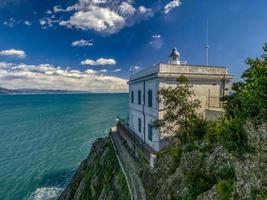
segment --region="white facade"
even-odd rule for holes
[[[166,135],[158,129],[154,128],[150,126],[155,120],[160,118],[164,115],[162,110],[163,106],[158,103],[158,91],[163,87],[173,86],[177,85],[176,78],[181,75],[185,75],[193,86],[195,93],[195,97],[201,101],[201,108],[197,111],[203,114],[208,119],[214,119],[224,113],[219,99],[227,93],[227,88],[232,77],[225,67],[202,66],[198,66],[179,64],[159,64],[135,73],[130,76],[129,85],[129,128],[135,132],[143,141],[155,150],[158,151],[162,148],[162,141],[169,135]],[[150,102],[149,96],[153,96],[152,97]],[[142,94],[138,96],[138,92]]]

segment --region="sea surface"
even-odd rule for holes
[[[106,136],[110,127],[114,125],[116,116],[126,117],[128,108],[128,94],[51,94],[39,95],[36,94],[32,95],[0,95],[0,200],[55,200],[62,191],[81,162],[88,155],[91,145],[97,138]]]

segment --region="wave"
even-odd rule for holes
[[[39,188],[35,190],[36,191],[32,193],[27,199],[28,200],[56,200],[62,192],[63,192],[64,188],[52,187],[41,187],[43,188]]]

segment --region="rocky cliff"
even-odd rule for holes
[[[130,199],[130,196],[125,178],[122,172],[115,154],[110,138],[106,138],[104,139],[99,139],[92,145],[90,153],[86,159],[81,163],[79,167],[68,186],[58,199],[60,200],[97,200],[110,200],[125,200]]]
[[[191,200],[195,199],[200,200],[228,200],[232,199],[267,200],[267,124],[265,123],[256,129],[252,124],[247,124],[246,131],[248,138],[249,151],[241,154],[228,151],[225,147],[218,143],[206,143],[203,141],[198,141],[185,145],[181,145],[178,140],[174,140],[172,145],[158,153],[158,158],[155,168],[151,169],[146,161],[140,159],[140,173],[146,194],[146,199],[151,200]],[[110,139],[98,139],[93,145],[90,153],[87,159],[83,161],[67,188],[59,198],[60,200],[97,199],[123,200],[130,199],[130,195],[128,189],[125,179],[118,162]]]
[[[168,148],[158,153],[158,160],[155,168],[151,169],[144,163],[143,168],[142,177],[148,200],[170,200],[183,199],[214,200],[220,199],[224,200],[235,199],[251,199],[267,200],[267,125],[266,123],[255,130],[252,125],[248,124],[246,130],[251,151],[245,153],[241,155],[234,154],[217,143],[210,145],[203,143],[198,143],[182,146],[175,144]]]

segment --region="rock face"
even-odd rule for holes
[[[81,163],[79,167],[68,186],[58,199],[60,200],[96,200],[94,199],[103,200],[125,200],[130,199],[128,188],[124,175],[122,172],[115,154],[110,138],[103,139],[98,139],[92,146],[90,153],[86,159]]]
[[[224,200],[233,199],[258,199],[267,200],[267,125],[266,123],[255,129],[249,123],[247,126],[247,133],[249,140],[249,145],[253,150],[241,156],[232,154],[219,144],[215,144],[206,147],[203,143],[190,148],[180,147],[176,145],[170,149],[158,155],[158,160],[154,169],[150,169],[146,164],[143,164],[143,175],[142,177],[148,200],[196,199],[201,200],[214,200],[220,199]]]

